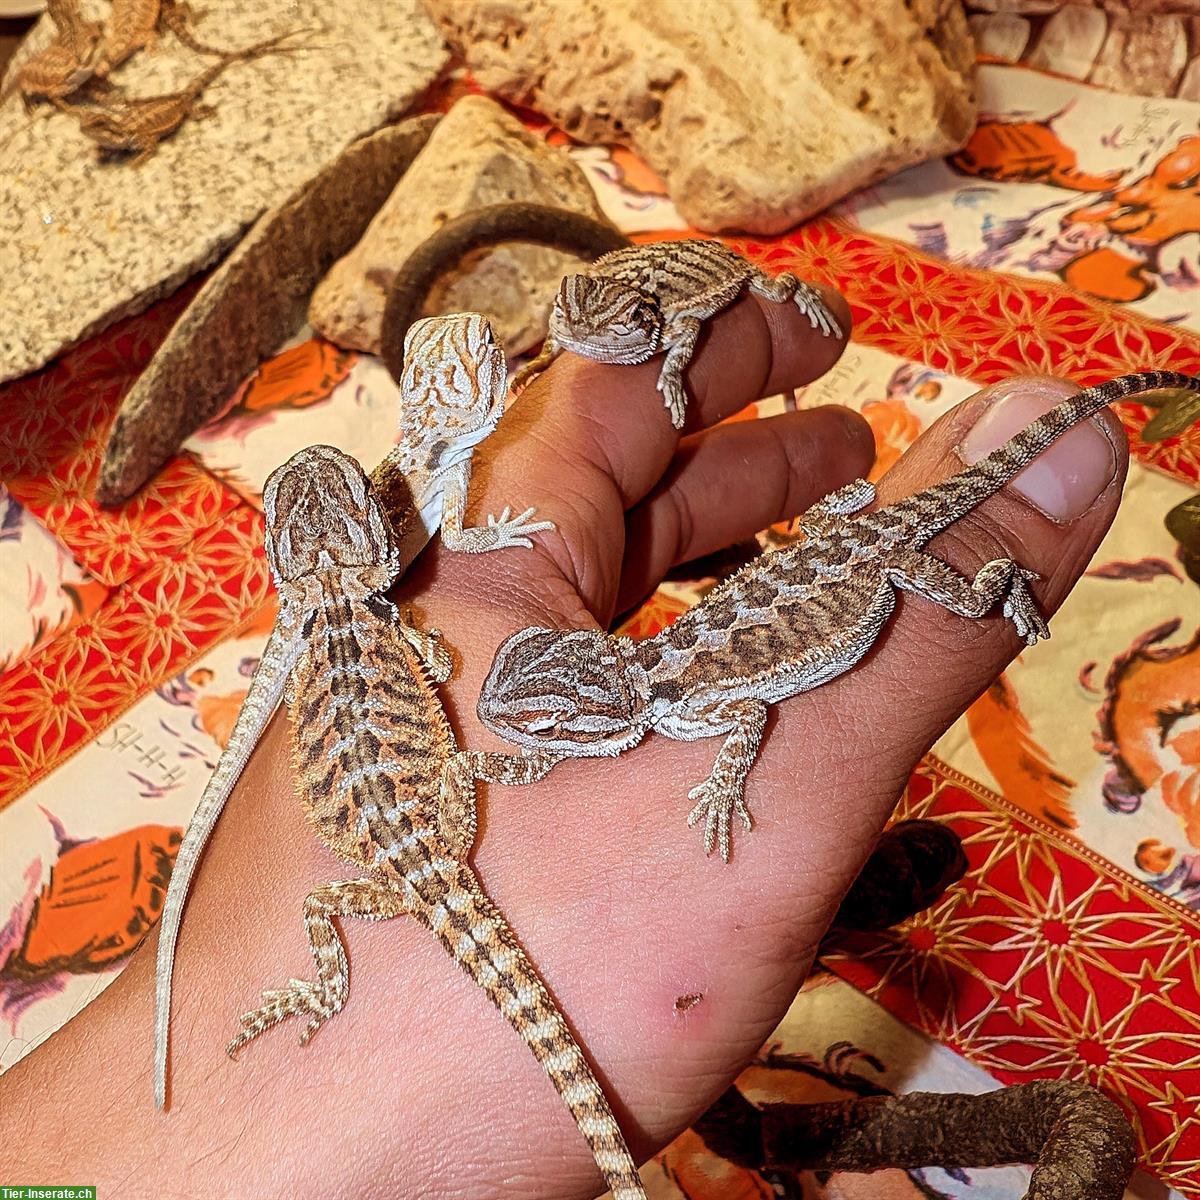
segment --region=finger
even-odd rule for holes
[[[602,364],[566,353],[520,395],[498,430],[478,451],[478,471],[472,487],[471,519],[509,503],[515,508],[536,507],[538,518],[554,521],[556,531],[538,536],[533,554],[494,559],[463,572],[447,563],[449,587],[458,571],[467,587],[485,578],[494,586],[503,578],[516,593],[529,594],[536,602],[524,615],[537,617],[537,590],[566,584],[581,597],[587,611],[604,619],[615,607],[625,527],[624,513],[653,489],[677,452],[680,435],[671,424],[655,386],[662,357],[638,366]],[[794,303],[776,304],[748,295],[707,323],[686,381],[694,396],[692,430],[721,419],[763,395],[803,385],[827,370],[842,352],[846,338],[823,337]],[[840,297],[824,293],[844,332],[849,330],[849,312]]]
[[[616,610],[622,612],[656,587],[670,567],[729,546],[776,522],[793,518],[828,493],[869,471],[875,449],[869,426],[851,410],[832,406],[721,426],[684,439],[668,471],[649,495],[626,515],[626,550]]]
[[[813,695],[818,710],[837,717],[840,737],[871,748],[870,761],[893,763],[893,774],[900,776],[1025,646],[1011,623],[997,610],[980,619],[957,616],[922,596],[901,593],[897,614],[862,667]],[[1038,608],[1047,616],[1055,612],[1085,569],[1115,515],[1128,460],[1126,438],[1117,416],[1107,411],[1062,436],[1023,474],[931,541],[928,550],[970,579],[989,560],[1007,557],[1039,574],[1031,589]],[[1078,389],[1059,380],[1025,377],[986,390],[938,421],[881,481],[880,504],[886,504],[954,474]],[[886,790],[899,784],[894,778],[882,784]]]
[[[795,388],[817,379],[835,364],[845,347],[852,321],[847,303],[836,291],[820,288],[821,299],[836,318],[842,335],[834,338],[814,329],[808,318],[793,302],[775,303],[748,293],[705,322],[684,379],[689,397],[686,433],[717,424],[759,398]],[[523,392],[506,422],[515,428],[524,423],[534,424],[542,436],[554,438],[583,430],[601,442],[602,460],[611,470],[627,508],[641,499],[656,481],[675,450],[680,434],[671,424],[657,385],[663,362],[661,354],[642,364],[610,365],[565,352]]]
[[[774,708],[761,756],[750,775],[747,798],[758,829],[734,848],[749,863],[758,862],[779,885],[763,918],[796,921],[797,938],[825,927],[874,843],[920,757],[1025,646],[998,608],[977,619],[956,615],[923,596],[899,590],[896,609],[861,662],[830,681]],[[1116,512],[1129,454],[1123,431],[1115,415],[1105,412],[1060,437],[1027,471],[927,543],[924,549],[970,579],[987,561],[1007,557],[1041,575],[1031,586],[1036,606],[1048,617],[1060,606],[1099,545]],[[932,426],[880,482],[877,508],[912,495],[964,469],[964,453],[973,461],[1078,389],[1059,381],[1023,378],[990,388],[958,406]],[[782,654],[823,652],[822,638],[847,640],[846,621],[859,602],[852,589],[828,609],[828,635],[810,634],[810,645],[786,648]]]

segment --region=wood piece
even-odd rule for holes
[[[1036,1163],[1024,1200],[1121,1200],[1135,1164],[1135,1138],[1129,1122],[1118,1106],[1094,1088],[1080,1082],[1043,1080],[978,1095],[917,1093],[811,1104],[777,1103],[756,1107],[735,1087],[730,1087],[693,1127],[713,1152],[751,1170],[871,1172],[884,1169],[932,1167],[961,1168]]]
[[[1025,1200],[1121,1200],[1135,1163],[1134,1133],[1122,1111],[1099,1091],[1078,1082],[1044,1080],[978,1095],[922,1093],[811,1105],[771,1104],[762,1109],[763,1164],[798,1169],[868,1171],[889,1167],[978,1167],[1036,1162]]]
[[[385,305],[381,331],[381,354],[393,378],[399,380],[402,376],[405,338],[409,328],[418,317],[434,282],[448,271],[453,270],[466,255],[478,249],[510,241],[529,242],[556,247],[593,259],[630,244],[627,238],[611,224],[564,208],[520,202],[487,206],[449,220],[415,250],[397,272]]]
[[[407,120],[355,143],[284,204],[263,215],[223,265],[207,281],[123,401],[109,437],[95,498],[109,506],[127,500],[194,430],[216,415],[238,383],[302,324],[311,290],[330,265],[353,245],[437,125],[436,115]]]

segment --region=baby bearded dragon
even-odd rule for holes
[[[346,1002],[349,986],[347,955],[332,918],[387,919],[408,913],[429,929],[509,1021],[550,1077],[584,1134],[609,1187],[622,1200],[645,1197],[632,1160],[608,1103],[577,1043],[505,919],[485,895],[469,862],[476,832],[475,778],[507,783],[531,782],[545,772],[527,758],[460,752],[432,683],[449,679],[453,663],[437,632],[421,633],[383,596],[400,569],[401,555],[388,519],[357,462],[331,447],[315,446],[300,452],[272,474],[263,496],[269,531],[266,552],[279,589],[281,625],[303,629],[303,649],[293,668],[288,697],[294,758],[306,813],[327,846],[362,874],[314,889],[304,903],[304,919],[317,977],[263,993],[263,1005],[241,1017],[242,1028],[226,1048],[231,1058],[248,1042],[291,1015],[306,1019],[299,1039],[304,1045]]]
[[[408,367],[402,380],[402,445],[395,447],[373,477],[398,505],[394,527],[399,548],[399,572],[404,572],[445,519],[447,543],[457,550],[476,553],[513,546],[530,547],[529,534],[553,527],[549,522],[525,523],[528,512],[513,520],[488,518],[487,528],[462,529],[461,519],[474,447],[495,428],[503,408],[506,389],[504,352],[494,339],[488,321],[477,314],[461,314],[423,320],[411,327],[407,343]],[[255,672],[230,737],[185,834],[176,859],[164,903],[157,950],[154,1072],[156,1105],[165,1105],[167,1052],[174,953],[189,887],[206,843],[259,738],[278,706],[289,674],[304,648],[304,628],[283,621],[281,612]]]
[[[213,109],[199,103],[199,97],[232,63],[252,60],[273,53],[284,53],[293,48],[280,46],[282,41],[300,31],[290,31],[243,50],[225,55],[198,75],[180,91],[156,96],[122,100],[108,107],[81,113],[80,131],[97,144],[102,153],[112,155],[134,152],[134,163],[141,162],[153,154],[161,141],[172,135],[189,116],[197,118],[211,115]]]
[[[495,430],[503,413],[508,389],[505,356],[486,318],[476,312],[424,319],[410,326],[404,344],[403,368],[400,374],[401,409],[397,443],[372,474],[372,484],[397,528],[405,568],[440,527],[442,543],[450,550],[475,553],[517,546],[531,549],[529,535],[554,528],[550,522],[529,522],[532,507],[514,517],[507,506],[498,518],[488,515],[486,527],[463,528],[473,449]]]
[[[1167,372],[1148,372],[1120,377],[1068,398],[983,459],[941,483],[875,511],[863,511],[876,498],[874,484],[860,479],[829,495],[799,519],[805,541],[763,554],[714,589],[704,600],[659,634],[639,643],[593,630],[568,631],[527,627],[500,646],[479,698],[478,713],[487,728],[519,745],[569,757],[614,756],[638,744],[650,729],[682,741],[726,735],[709,777],[691,791],[690,826],[703,821],[706,853],[717,843],[723,860],[729,858],[731,818],[735,815],[750,829],[744,784],[759,750],[769,705],[823,684],[854,667],[870,649],[895,606],[897,588],[912,592],[962,616],[979,619],[998,605],[1028,645],[1050,635],[1027,587],[1034,574],[1010,559],[994,559],[969,579],[923,549],[932,538],[1007,484],[1062,433],[1123,397],[1166,387],[1200,392],[1200,379]]]
[[[102,78],[154,39],[160,18],[162,0],[113,0],[109,17],[100,46],[95,71]]]
[[[181,0],[113,0],[95,67],[96,76],[103,78],[139,50],[152,42],[163,29],[170,30],[183,45],[197,53],[222,57],[236,57],[238,52],[211,46],[196,39],[188,25],[195,18],[189,5]]]
[[[57,29],[57,42],[67,47],[81,64],[86,64],[93,52],[100,33],[100,25],[84,18],[78,0],[48,0],[47,12]]]
[[[814,328],[827,337],[841,337],[841,328],[817,291],[788,272],[772,279],[717,240],[680,240],[637,245],[598,257],[583,273],[564,278],[551,313],[547,338],[539,355],[514,375],[513,386],[517,390],[565,349],[604,363],[636,364],[666,350],[657,385],[676,429],[683,426],[687,400],[683,379],[704,320],[732,304],[745,289],[776,303],[795,302]]]

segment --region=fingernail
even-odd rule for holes
[[[1071,522],[1089,509],[1113,480],[1117,465],[1115,449],[1094,418],[1066,432],[1008,485],[1052,520],[1061,523]],[[974,464],[1079,389],[1066,381],[1047,378],[1027,378],[1006,381],[982,392],[988,403],[957,449],[958,456],[969,466]]]

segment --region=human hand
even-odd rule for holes
[[[348,873],[310,835],[294,797],[282,720],[277,721],[232,800],[203,865],[179,945],[170,1114],[150,1110],[151,947],[139,954],[115,987],[8,1079],[22,1094],[4,1110],[36,1119],[60,1164],[136,1195],[183,1189],[237,1195],[229,1179],[254,1180],[254,1194],[466,1196],[592,1196],[599,1182],[584,1140],[524,1046],[480,993],[415,922],[345,925],[353,978],[347,1008],[304,1049],[287,1030],[273,1031],[234,1065],[220,1053],[240,1013],[266,983],[310,971],[300,905],[310,888]],[[617,760],[570,760],[529,788],[486,788],[475,862],[485,889],[506,915],[587,1049],[634,1149],[642,1157],[670,1139],[722,1091],[783,1015],[840,898],[872,846],[916,760],[1022,646],[1003,617],[972,622],[906,596],[869,659],[845,677],[776,708],[747,790],[757,827],[737,841],[732,864],[705,857],[686,824],[688,788],[707,775],[718,746],[653,738]],[[534,538],[534,548],[468,558],[435,550],[422,557],[400,590],[425,627],[438,626],[461,660],[454,679],[441,690],[466,749],[507,749],[474,718],[478,690],[499,642],[522,626],[595,627],[648,592],[668,566],[742,538],[867,470],[871,445],[862,421],[836,408],[711,428],[753,398],[802,384],[831,366],[841,345],[814,332],[800,310],[747,297],[709,323],[687,378],[692,400],[681,443],[655,390],[658,365],[607,367],[564,354],[520,399],[482,451],[471,494],[474,513],[531,505],[557,528]],[[1008,553],[1043,577],[1032,588],[1046,613],[1059,606],[1113,517],[1125,464],[1124,438],[1114,417],[1067,434],[1035,467],[1042,508],[1071,501],[1079,519],[1057,525],[1009,490],[948,530],[931,548],[964,571]],[[880,483],[885,503],[959,469],[952,451],[988,405],[978,397],[947,416]],[[1019,428],[1037,414],[1018,401],[990,408]],[[1054,494],[1068,460],[1076,482]],[[683,1014],[674,1005],[680,995],[703,996]]]
[[[844,679],[780,706],[748,785],[757,831],[739,839],[731,866],[705,861],[683,833],[689,784],[706,775],[720,741],[684,745],[653,737],[617,761],[568,761],[535,789],[489,793],[489,826],[476,857],[485,875],[509,876],[509,863],[548,841],[537,823],[553,813],[553,846],[530,862],[548,899],[533,899],[526,920],[559,936],[532,950],[620,1099],[657,1146],[714,1096],[780,1018],[842,893],[855,875],[919,756],[1022,647],[1015,630],[998,613],[978,623],[959,618],[922,600],[902,597],[897,615],[866,662]],[[775,497],[804,483],[822,451],[827,468],[800,506],[864,470],[859,427],[844,423],[840,456],[830,446],[839,412],[806,414],[828,424],[816,449],[772,474],[782,426],[765,423],[708,428],[752,397],[807,381],[831,347],[784,309],[747,299],[711,325],[688,375],[693,402],[682,451],[667,422],[653,423],[655,366],[606,368],[566,356],[510,412],[480,495],[532,504],[558,527],[530,555],[491,559],[484,568],[438,559],[433,613],[475,611],[479,621],[452,636],[464,657],[458,717],[469,745],[495,745],[473,720],[473,701],[497,643],[521,626],[601,627],[657,581],[664,569],[795,510]],[[1108,414],[1061,440],[1021,481],[1026,500],[1010,488],[935,541],[933,550],[970,575],[988,560],[1010,556],[1045,578],[1033,591],[1047,614],[1059,605],[1111,521],[1125,467],[1124,434]],[[953,451],[963,440],[976,459],[1074,390],[1058,382],[1025,380],[992,389],[941,420],[880,485],[881,503],[919,489],[962,468]],[[749,454],[721,453],[722,438],[760,438]],[[674,998],[688,993],[705,997],[683,1017],[674,1013]],[[501,902],[523,931],[517,894]],[[484,590],[505,596],[507,610],[488,609]],[[753,463],[753,487],[743,491],[743,461]],[[598,917],[616,903],[615,933]],[[596,938],[604,941],[607,972],[596,963]],[[555,977],[548,955],[572,964]]]

